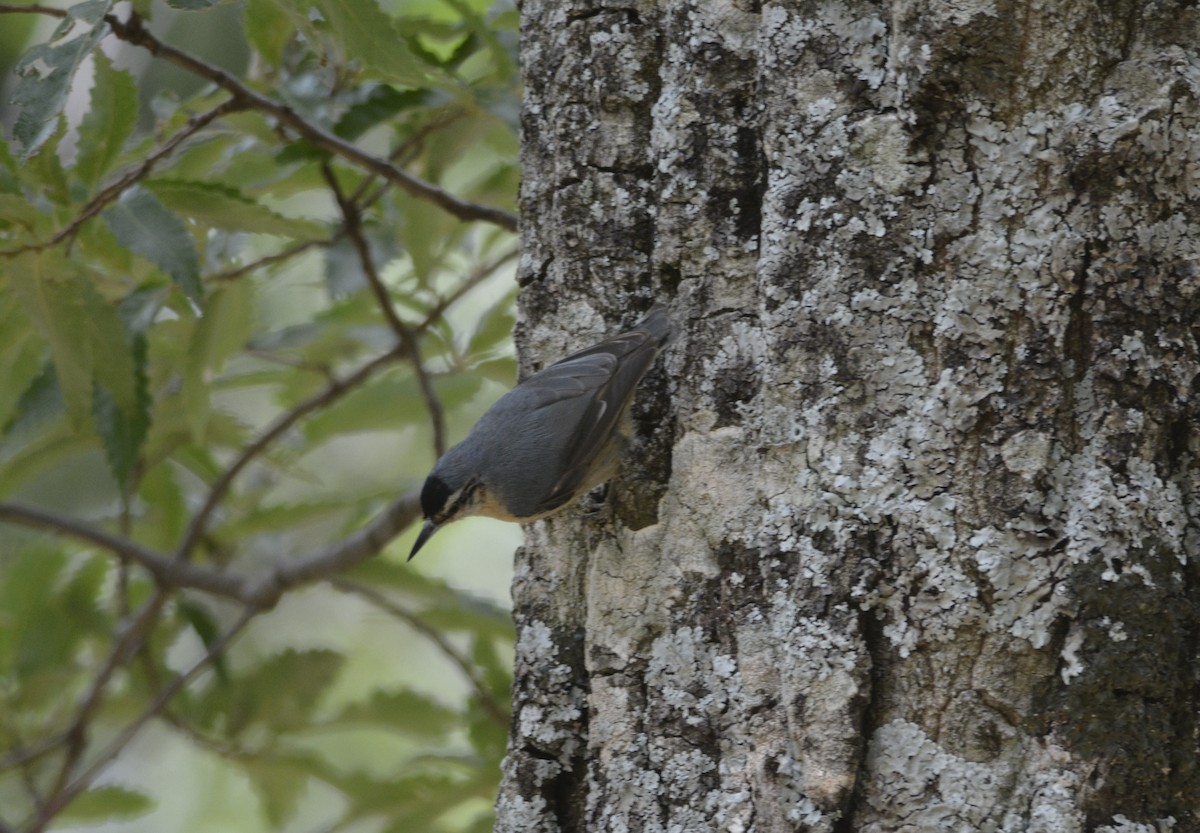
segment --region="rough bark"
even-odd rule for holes
[[[669,303],[681,333],[646,386],[637,413],[643,444],[617,485],[616,517],[574,515],[531,527],[513,586],[518,635],[515,716],[498,808],[498,831],[1009,831],[1200,832],[1200,478],[1196,466],[1200,409],[1200,12],[1194,3],[1133,0],[823,2],[524,0],[523,355],[547,359],[633,318],[655,298]]]

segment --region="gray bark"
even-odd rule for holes
[[[616,485],[615,520],[576,513],[531,526],[513,585],[518,635],[515,715],[498,806],[498,831],[870,831],[1200,832],[1200,479],[1196,466],[1200,409],[1200,9],[1186,0],[918,0],[828,2],[524,0],[523,354],[529,368],[632,320],[655,299],[668,303],[681,333],[645,385],[636,413],[643,442]]]

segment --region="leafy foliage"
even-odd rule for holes
[[[0,829],[28,831],[109,821],[129,830],[487,830],[506,735],[512,629],[501,591],[434,578],[436,552],[406,566],[402,545],[369,559],[357,530],[412,517],[415,491],[433,458],[439,409],[456,437],[516,373],[510,350],[516,171],[515,12],[509,0],[247,0],[237,5],[209,0],[136,0],[131,7],[87,0],[60,11],[40,5],[0,7],[0,27],[39,19],[22,54],[9,56],[12,130],[0,144]],[[163,781],[156,755],[210,775]],[[303,577],[279,584],[264,579],[302,566]]]

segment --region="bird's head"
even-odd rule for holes
[[[474,476],[455,475],[439,466],[427,478],[421,492],[421,506],[425,521],[409,555],[410,561],[437,530],[446,524],[462,518],[486,513],[486,508],[490,501],[481,480]]]

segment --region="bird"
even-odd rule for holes
[[[528,377],[490,407],[461,442],[444,452],[423,484],[420,499],[424,522],[407,560],[411,560],[436,531],[452,521],[471,516],[484,516],[510,522],[529,523],[568,508],[572,501],[613,477],[634,431],[629,414],[638,386],[673,333],[666,309],[657,304],[632,328],[572,354]]]

